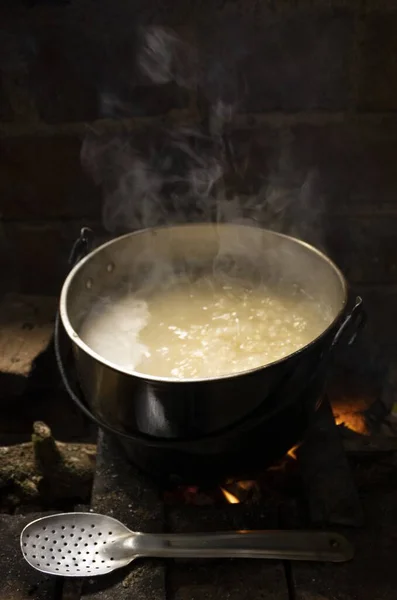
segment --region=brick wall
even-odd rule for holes
[[[292,224],[300,235],[319,240],[367,299],[375,338],[387,344],[394,342],[393,308],[397,294],[397,174],[397,0],[253,0],[227,1],[169,0],[165,4],[156,0],[85,0],[26,2],[2,2],[0,10],[0,264],[3,268],[2,289],[14,287],[22,291],[56,294],[63,277],[67,252],[82,223],[101,228],[101,192],[81,169],[80,147],[87,134],[94,131],[112,136],[125,131],[133,138],[148,139],[160,128],[182,123],[194,127],[206,120],[209,103],[223,92],[239,105],[230,133],[239,174],[238,181],[229,180],[241,194],[253,194],[276,173],[296,190],[301,190],[307,178],[313,175],[309,204],[292,208]],[[196,85],[187,89],[171,83],[156,86],[137,69],[136,58],[141,26],[154,24],[172,27],[197,50],[200,74]],[[110,108],[103,98],[117,98]],[[320,213],[320,220],[312,219],[312,213]]]

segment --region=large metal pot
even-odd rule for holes
[[[351,321],[360,320],[361,300],[357,302],[353,315],[346,316],[348,297],[347,284],[341,272],[325,255],[302,241],[264,229],[232,224],[194,224],[143,230],[114,239],[91,252],[72,269],[63,286],[60,302],[60,316],[66,332],[72,341],[79,381],[85,397],[85,409],[102,425],[121,435],[156,440],[192,440],[221,432],[237,424],[265,403],[269,412],[279,409],[304,390],[316,370],[320,379],[324,379],[327,353]],[[132,375],[95,353],[79,336],[82,319],[98,296],[115,293],[122,282],[131,281],[135,284],[163,266],[175,270],[190,268],[212,271],[216,263],[243,270],[250,277],[275,278],[298,283],[322,305],[331,311],[333,319],[328,328],[307,346],[283,359],[250,372],[213,379],[175,381],[162,377],[149,377],[136,372]]]

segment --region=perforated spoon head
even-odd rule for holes
[[[44,573],[72,577],[94,576],[108,573],[131,562],[134,557],[131,553],[119,552],[124,540],[134,535],[130,530],[117,520],[110,517],[93,513],[79,513],[75,512],[44,517],[36,520],[27,525],[23,530],[20,537],[21,550],[26,561],[34,568]]]

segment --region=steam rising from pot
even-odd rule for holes
[[[142,72],[146,74],[153,83],[158,84],[162,84],[173,82],[182,87],[189,89],[193,89],[197,84],[198,67],[197,60],[197,55],[192,46],[184,42],[173,32],[167,31],[163,28],[153,26],[148,28],[142,32],[142,44],[138,56],[138,62]]]
[[[85,139],[82,149],[82,164],[103,191],[103,222],[106,230],[114,235],[161,225],[194,222],[224,222],[258,225],[308,238],[308,232],[318,231],[319,199],[315,194],[316,179],[312,173],[304,177],[295,171],[289,155],[290,138],[275,131],[270,163],[264,166],[257,179],[255,190],[244,190],[251,158],[255,158],[255,151],[249,143],[243,156],[233,141],[234,129],[233,118],[240,102],[233,79],[236,63],[244,53],[238,46],[233,57],[216,57],[215,61],[200,60],[198,51],[171,31],[158,27],[151,27],[143,30],[137,58],[141,72],[155,85],[174,84],[190,92],[200,87],[207,101],[207,119],[194,126],[180,123],[170,127],[148,126],[112,136],[92,134]],[[239,240],[235,240],[233,248],[225,247],[220,239],[220,256],[214,265],[215,272],[225,264],[224,258],[236,254],[254,262],[266,260],[262,251],[246,241],[243,249]],[[124,105],[107,94],[102,103],[119,107]],[[315,196],[317,209],[313,211],[312,200]],[[267,257],[270,265],[272,259],[270,250]],[[153,273],[158,273],[158,264]]]
[[[115,235],[132,230],[166,224],[201,221],[249,222],[307,237],[308,233],[318,229],[318,218],[321,214],[320,199],[315,194],[315,175],[296,172],[289,156],[290,138],[275,131],[269,164],[263,165],[263,172],[256,173],[256,189],[246,194],[246,175],[251,157],[249,144],[244,156],[236,156],[239,152],[233,141],[233,118],[239,102],[234,75],[237,63],[247,50],[237,47],[231,57],[216,56],[212,62],[206,57],[200,61],[198,51],[171,31],[158,27],[149,27],[142,32],[137,58],[141,72],[155,85],[174,84],[186,90],[194,90],[198,85],[207,102],[207,119],[194,127],[181,124],[166,128],[150,126],[111,136],[92,134],[85,139],[82,149],[82,164],[103,191],[103,222],[106,230]],[[107,92],[102,99],[102,104],[119,110],[125,103],[124,99],[117,99]],[[311,203],[315,196],[316,211]]]

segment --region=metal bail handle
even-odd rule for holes
[[[54,339],[54,346],[55,356],[59,373],[63,384],[69,396],[89,419],[93,420],[98,426],[104,429],[110,429],[92,414],[85,405],[78,392],[74,388],[69,377],[65,359],[64,360],[61,345],[61,336],[63,329],[59,309],[55,316]],[[68,263],[71,269],[86,256],[88,255],[92,247],[94,238],[94,233],[89,227],[82,227],[79,237],[75,241],[73,245],[69,256]]]
[[[55,356],[59,373],[63,384],[69,396],[86,416],[102,429],[108,431],[116,436],[120,436],[127,439],[134,438],[140,441],[145,441],[149,437],[142,434],[125,434],[112,428],[91,412],[84,402],[81,392],[69,376],[68,369],[62,348],[61,337],[64,332],[59,310],[56,313],[54,333],[54,346]],[[87,227],[83,227],[80,232],[80,235],[74,243],[68,259],[70,268],[72,268],[89,253],[92,247],[94,236],[93,231]]]
[[[344,336],[350,334],[347,343],[348,346],[352,345],[360,331],[365,324],[367,316],[363,306],[363,302],[361,297],[357,296],[355,304],[352,309],[342,322],[328,347],[324,351],[321,356],[316,368],[311,377],[312,382],[317,378],[321,379],[319,375],[322,372],[325,376],[330,365],[336,348]]]

